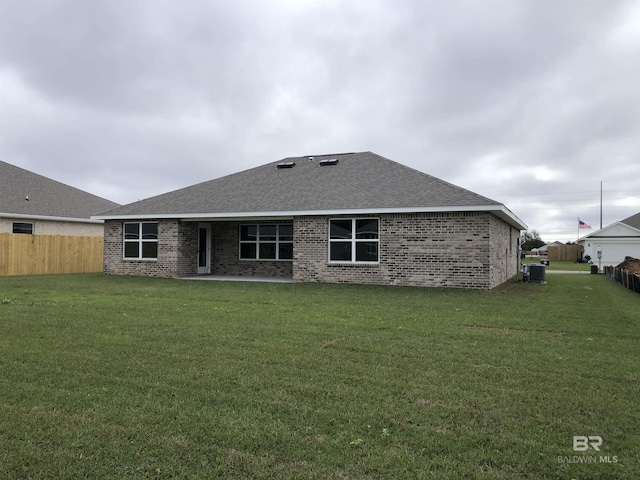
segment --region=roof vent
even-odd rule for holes
[[[338,159],[336,158],[332,159],[321,160],[319,163],[320,166],[325,166],[334,165],[338,164]]]
[[[295,162],[283,162],[277,164],[277,169],[292,168],[296,165]]]

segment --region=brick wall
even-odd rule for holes
[[[342,218],[323,216],[303,216],[294,218],[294,261],[248,261],[239,259],[239,230],[241,222],[212,222],[212,275],[233,275],[291,277],[297,282],[354,283],[490,289],[517,274],[519,268],[518,231],[493,215],[480,212],[463,213],[387,214],[377,216],[380,221],[379,263],[374,265],[332,264],[328,262],[328,218]],[[158,260],[123,260],[122,221],[105,221],[105,272],[110,274],[179,277],[197,275],[198,223],[163,220],[159,222]]]
[[[174,257],[176,262],[176,269],[175,276],[180,277],[187,277],[197,275],[198,235],[198,223],[174,222],[174,226],[172,230],[172,237],[177,244],[177,255]],[[167,256],[169,254],[170,247],[167,251]]]
[[[463,213],[397,214],[379,215],[380,225],[379,265],[333,264],[328,263],[328,222],[330,217],[310,216],[296,218],[294,224],[294,252],[293,279],[298,282],[324,282],[432,286],[489,289],[504,281],[517,273],[518,250],[509,244],[509,232],[513,229],[492,215],[478,212]],[[492,267],[494,261],[503,263]]]
[[[158,277],[182,277],[195,275],[197,270],[197,223],[184,223],[177,220],[163,220],[158,222],[158,260],[132,260],[123,258],[123,221],[107,220],[104,227],[105,251],[104,270],[106,274],[151,276]]]
[[[520,268],[520,258],[519,245],[520,231],[512,227],[494,216],[489,216],[490,224],[490,241],[491,249],[490,276],[491,288],[499,285],[518,273]]]

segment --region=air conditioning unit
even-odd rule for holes
[[[523,281],[529,283],[546,283],[545,276],[545,265],[537,264],[531,264],[523,266]]]

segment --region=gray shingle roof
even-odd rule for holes
[[[637,229],[640,229],[640,213],[636,213],[638,214],[633,215],[622,220],[621,223],[623,223]]]
[[[115,218],[125,216],[159,216],[192,217],[199,214],[211,217],[223,214],[273,214],[277,212],[302,212],[407,209],[423,209],[449,207],[488,206],[501,207],[500,203],[370,152],[360,152],[317,156],[291,157],[237,173],[129,204],[101,214],[98,218]],[[321,161],[337,158],[337,165],[322,166]],[[293,168],[277,168],[279,163],[295,162]]]
[[[75,188],[13,165],[0,161],[0,214],[26,215],[80,219],[89,219],[91,215],[119,206],[119,204]]]

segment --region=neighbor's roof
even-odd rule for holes
[[[626,218],[621,221],[621,223],[623,223],[627,225],[637,229],[640,230],[640,212],[636,214]]]
[[[119,206],[119,204],[56,181],[10,164],[0,161],[0,217],[19,218],[42,218],[71,221],[90,221],[91,215]]]
[[[626,237],[633,238],[637,238],[637,234],[625,235],[621,236],[617,234],[612,236],[608,236],[607,233],[616,226],[623,225],[628,228],[638,231],[640,231],[640,212],[624,219],[613,223],[601,229],[592,232],[579,238],[579,242],[591,238],[622,238]]]
[[[549,243],[537,248],[537,250],[546,250],[550,247],[558,246],[562,246],[565,244],[559,241],[555,241],[550,243]]]
[[[292,157],[123,206],[96,216],[101,219],[168,218],[192,219],[266,217],[313,214],[430,212],[441,211],[489,211],[503,218],[518,228],[526,230],[526,225],[500,203],[370,152]],[[332,160],[333,165],[323,165]]]

